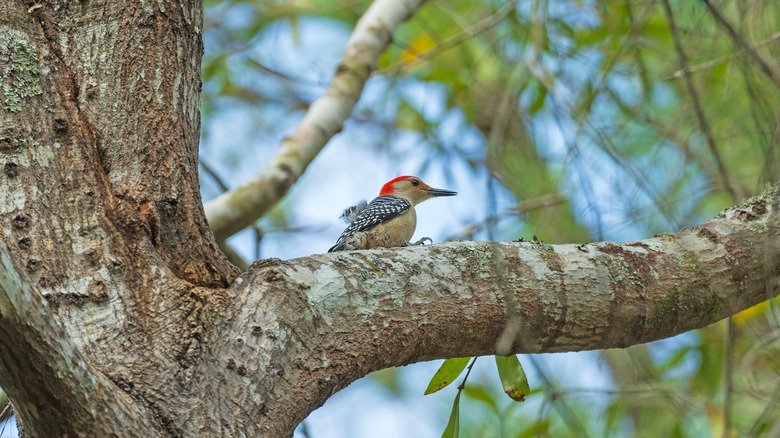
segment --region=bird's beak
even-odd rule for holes
[[[457,195],[457,192],[443,189],[431,188],[425,188],[427,189],[423,189],[423,192],[430,196],[436,197],[443,196],[453,196]]]

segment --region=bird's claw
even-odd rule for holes
[[[424,245],[426,240],[427,241],[431,244],[433,243],[432,239],[428,237],[424,237],[422,238],[416,242],[412,243],[412,245]]]

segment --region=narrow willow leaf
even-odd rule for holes
[[[454,401],[452,411],[447,426],[442,434],[442,438],[459,438],[459,402],[461,394],[461,391],[458,391]]]
[[[432,378],[424,394],[427,395],[435,392],[447,386],[456,379],[467,365],[470,358],[468,356],[463,358],[451,358],[446,360]]]
[[[470,384],[463,388],[463,392],[467,398],[473,399],[483,403],[500,418],[501,416],[501,409],[498,404],[497,395],[493,392],[484,387],[477,384]]]
[[[515,401],[522,402],[530,392],[528,381],[523,369],[516,355],[508,356],[495,356],[496,363],[500,379],[506,394]]]

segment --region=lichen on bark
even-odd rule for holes
[[[40,78],[40,67],[36,48],[32,42],[27,39],[25,35],[12,29],[0,28],[0,91],[6,109],[11,112],[18,112],[22,110],[22,101],[27,98],[42,94]]]

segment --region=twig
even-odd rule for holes
[[[632,43],[632,51],[638,70],[638,74],[642,84],[643,92],[643,96],[646,96],[649,83],[647,69],[642,59],[639,47],[640,47],[640,38],[638,26],[639,17],[635,16],[632,6],[631,0],[625,2],[627,14],[631,24],[631,30],[629,36]],[[650,6],[649,4],[640,14],[640,16],[644,16]]]
[[[470,363],[467,368],[467,370],[465,375],[461,383],[458,387],[458,392],[460,392],[464,389],[466,382],[475,363],[478,358],[479,357],[475,356]]]
[[[565,203],[569,200],[567,197],[559,193],[552,193],[525,200],[521,204],[494,215],[492,215],[479,222],[474,223],[465,227],[457,234],[451,236],[444,240],[460,240],[470,238],[473,234],[482,229],[491,226],[506,217],[510,216],[519,215],[536,210],[550,207]]]
[[[758,52],[755,47],[751,45],[743,38],[714,5],[708,0],[702,0],[719,25],[725,28],[731,37],[734,43],[759,65],[760,69],[773,81],[778,88],[780,88],[780,71],[769,64]]]
[[[550,378],[538,359],[532,355],[528,357],[539,378],[546,389],[544,392],[546,394],[545,401],[549,400],[551,406],[557,410],[564,423],[574,434],[574,436],[589,436],[584,425],[579,420],[576,415],[569,407],[566,403],[565,398],[558,396],[559,391],[554,382]]]
[[[698,73],[709,69],[726,62],[736,56],[744,55],[744,50],[737,50],[737,51],[702,63],[690,66],[686,69],[679,69],[665,77],[664,80],[672,80],[681,78],[685,75]],[[755,47],[760,47],[774,42],[780,40],[780,32],[778,32],[765,39],[762,40],[756,43]]]
[[[231,263],[237,267],[243,272],[248,269],[249,265],[225,240],[217,241],[219,247]],[[209,175],[215,182],[220,189],[224,192],[229,190],[228,186],[215,170],[203,160],[199,160],[199,163],[205,173]],[[259,228],[255,226],[256,233],[263,233]]]
[[[701,129],[705,136],[708,146],[713,157],[716,162],[724,187],[731,197],[734,202],[740,199],[729,178],[728,172],[717,148],[714,136],[703,110],[698,93],[690,75],[686,74],[684,77],[686,85],[692,101],[695,114]],[[682,69],[687,72],[689,63],[681,42],[673,12],[668,0],[663,0],[664,9],[666,13],[671,35]]]
[[[225,255],[230,262],[244,272],[248,269],[249,265],[227,242],[223,240],[218,242],[218,246]]]
[[[397,64],[375,72],[376,75],[396,75],[438,55],[443,52],[462,43],[491,28],[514,11],[517,3],[515,1],[508,2],[497,11],[469,28],[460,33],[437,44],[435,48],[415,55],[416,59],[410,62],[403,64]]]
[[[755,421],[746,437],[747,438],[752,438],[762,436],[762,432],[769,428],[769,424],[773,423],[773,419],[778,403],[780,400],[780,386],[778,386],[773,393],[760,416]]]
[[[199,163],[203,169],[206,174],[213,179],[222,192],[225,192],[229,191],[229,188],[222,178],[218,175],[214,169],[204,161],[200,158]]]
[[[731,426],[731,411],[733,392],[733,354],[735,334],[735,329],[733,317],[729,317],[728,320],[726,349],[725,354],[725,393],[723,405],[723,437],[727,438],[731,436],[730,432]]]

